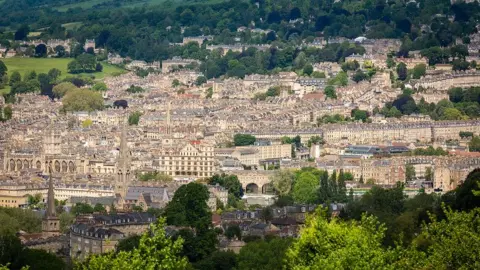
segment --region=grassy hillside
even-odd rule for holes
[[[12,58],[2,59],[8,69],[8,75],[17,70],[22,76],[28,71],[34,70],[37,74],[42,73],[48,73],[49,69],[56,68],[62,71],[61,78],[64,78],[68,76],[75,76],[68,73],[67,70],[67,65],[73,59],[67,58],[17,58]],[[83,75],[93,76],[97,79],[101,79],[105,77],[116,73],[120,73],[124,72],[124,70],[115,66],[110,65],[106,63],[102,63],[103,67],[104,67],[102,72],[78,74]],[[8,88],[0,90],[0,92],[7,92],[10,90]]]

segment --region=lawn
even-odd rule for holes
[[[75,75],[67,73],[67,67],[68,63],[73,60],[70,58],[17,58],[12,58],[0,59],[4,62],[8,69],[8,75],[12,74],[12,72],[17,71],[23,76],[26,72],[34,70],[37,74],[42,73],[48,73],[49,69],[56,68],[61,71],[61,78],[64,78],[68,76],[74,76],[81,75],[93,76],[97,79],[101,79],[107,76],[111,75],[115,73],[121,73],[125,71],[118,67],[111,65],[102,62],[103,68],[103,72],[89,73],[75,74]],[[9,92],[9,88],[0,90],[0,92]]]
[[[84,23],[80,22],[70,22],[72,23],[68,23],[62,24],[62,28],[63,27],[67,30],[74,30],[80,27]]]

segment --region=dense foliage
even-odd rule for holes
[[[247,134],[235,134],[234,137],[234,145],[237,146],[243,146],[250,145],[254,144],[256,140],[255,136]]]
[[[165,219],[159,219],[156,224],[152,224],[150,230],[144,233],[140,239],[138,247],[132,250],[126,251],[120,251],[116,253],[109,253],[102,255],[96,255],[92,256],[85,262],[76,265],[75,269],[177,269],[179,270],[184,269],[188,266],[188,262],[186,258],[180,255],[183,242],[181,238],[174,241],[166,235],[164,228],[165,223]]]
[[[411,90],[407,89],[392,102],[388,102],[381,110],[374,109],[374,113],[380,113],[387,117],[400,117],[403,115],[407,115],[419,113],[428,115],[435,120],[454,120],[475,119],[480,117],[480,87],[461,88],[453,88],[448,91],[449,96],[449,100],[443,99],[436,104],[427,102],[422,98],[417,104],[412,96],[413,92]]]
[[[62,106],[62,111],[66,112],[73,111],[89,111],[102,110],[104,107],[103,101],[104,102],[102,95],[98,92],[86,89],[73,89],[75,90],[68,91],[65,95],[62,100],[63,108]]]
[[[348,44],[332,43],[322,49],[301,47],[305,42],[311,42],[316,36],[355,38],[361,36],[372,38],[399,38],[404,42],[398,55],[407,56],[410,50],[421,50],[429,59],[431,64],[437,62],[437,51],[454,43],[456,38],[463,38],[476,31],[475,25],[480,13],[478,3],[458,3],[451,5],[450,1],[421,0],[416,2],[390,1],[321,1],[317,0],[269,1],[215,1],[199,4],[195,1],[174,4],[169,1],[158,7],[118,8],[133,1],[102,1],[90,9],[73,8],[63,12],[58,11],[57,7],[68,4],[68,0],[21,1],[7,0],[0,5],[0,25],[17,31],[0,33],[0,43],[10,45],[7,39],[26,40],[29,33],[43,28],[40,38],[73,38],[79,41],[94,38],[98,47],[105,48],[136,59],[149,61],[166,59],[176,56],[201,60],[208,59],[200,68],[208,78],[224,75],[241,77],[250,73],[262,73],[290,69],[306,75],[313,75],[311,63],[318,61],[338,61],[354,53],[363,53],[362,49]],[[201,44],[189,44],[185,46],[169,46],[170,43],[180,43],[184,36],[214,35],[213,40],[207,42],[217,44],[232,44],[236,43],[253,44],[267,43],[274,46],[266,52],[251,48],[242,53],[228,53],[223,56],[217,51],[209,51]],[[464,61],[464,49],[460,45],[448,52],[455,61]],[[359,71],[352,76],[355,81],[363,80],[370,75]],[[72,56],[79,56],[84,51],[80,45],[73,48]],[[45,52],[40,48],[32,48],[34,55],[43,56]],[[64,23],[78,22],[77,27],[66,29]],[[72,64],[72,71],[86,69],[80,65]],[[57,56],[64,55],[64,50],[55,48]],[[406,70],[400,70],[399,76],[402,80]],[[255,28],[265,29],[263,33],[251,30]],[[236,31],[240,27],[247,27],[243,30]],[[87,70],[93,70],[93,64]]]
[[[9,234],[14,234],[20,230],[22,230],[30,233],[37,232],[41,231],[41,220],[38,214],[31,210],[25,209],[12,208],[8,208],[0,207],[0,235]]]

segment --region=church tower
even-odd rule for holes
[[[55,205],[54,191],[52,175],[52,170],[49,166],[49,173],[50,171],[49,178],[48,192],[47,201],[47,209],[44,217],[42,221],[42,233],[44,237],[49,237],[61,234],[60,233],[60,221],[56,214]]]
[[[54,130],[54,126],[53,119],[44,137],[43,143],[44,153],[46,155],[60,155],[61,153],[61,137],[59,132]]]
[[[117,173],[115,181],[115,194],[119,194],[123,197],[125,196],[129,185],[131,180],[131,175],[130,171],[131,163],[131,158],[127,143],[127,135],[126,126],[125,122],[122,126],[121,135],[121,139],[120,143],[119,154],[117,162]]]

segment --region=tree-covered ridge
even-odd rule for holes
[[[286,42],[299,45],[303,39],[311,40],[317,36],[332,37],[341,36],[349,38],[364,36],[371,38],[401,38],[404,42],[401,52],[402,56],[409,50],[416,50],[439,46],[447,46],[453,44],[455,38],[462,38],[476,31],[476,22],[480,14],[478,3],[460,3],[452,5],[446,0],[393,1],[352,1],[315,0],[277,1],[230,1],[206,3],[201,5],[185,3],[171,9],[160,7],[144,8],[72,9],[65,12],[59,12],[47,7],[32,6],[27,0],[18,1],[6,0],[0,7],[0,26],[19,29],[22,24],[29,24],[31,29],[43,29],[43,38],[63,38],[72,37],[81,41],[87,38],[95,38],[98,45],[138,59],[165,59],[173,55],[169,51],[168,44],[172,42],[181,42],[183,36],[214,35],[214,43],[232,44],[238,42],[254,44],[263,43],[281,44]],[[237,32],[237,28],[241,26],[271,30],[271,33],[258,35],[249,31]],[[68,22],[81,22],[81,26],[76,30],[67,30],[60,25]],[[5,32],[4,37],[12,35]],[[56,2],[50,1],[52,6]]]

